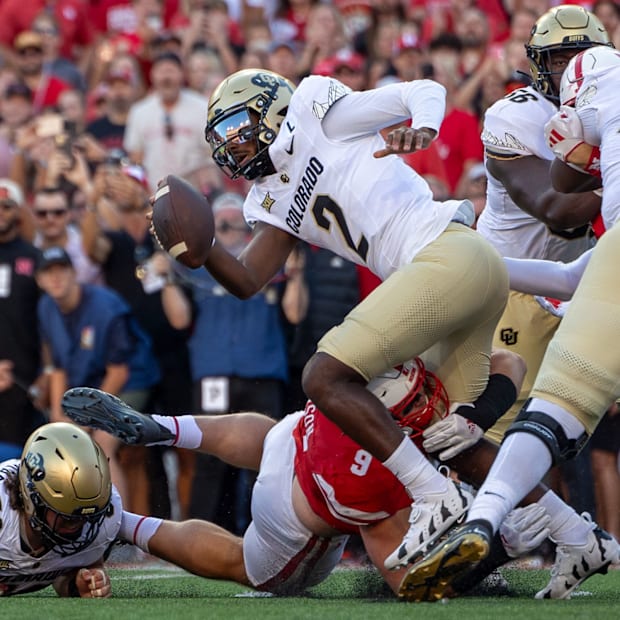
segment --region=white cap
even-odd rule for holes
[[[22,206],[24,199],[23,192],[20,186],[12,180],[5,178],[0,178],[0,200],[9,200],[13,202],[18,206]]]

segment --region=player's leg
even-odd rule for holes
[[[509,511],[540,481],[554,461],[572,456],[586,435],[591,433],[609,405],[617,396],[620,389],[620,358],[615,349],[606,345],[620,338],[620,324],[617,320],[617,308],[620,303],[620,293],[615,285],[615,271],[620,258],[620,226],[616,225],[600,240],[565,316],[547,351],[533,390],[531,399],[515,422],[470,510],[467,523],[417,565],[412,578],[420,585],[432,580],[435,590],[432,597],[441,598],[444,582],[467,570],[488,553],[489,541]],[[618,544],[599,528],[592,527],[587,544],[580,549],[573,547],[566,555],[558,557],[556,577],[540,595],[558,598],[569,595],[576,586],[593,573],[590,566],[597,566],[597,573],[618,560]],[[599,551],[594,558],[588,552],[591,548]],[[575,561],[583,568],[574,571]]]
[[[210,522],[195,519],[181,522],[170,521],[152,517],[145,517],[124,511],[119,534],[120,538],[139,547],[144,551],[174,564],[192,573],[206,578],[230,580],[245,585],[251,585],[245,572],[243,557],[243,543],[241,538]]]
[[[262,414],[250,412],[215,416],[168,416],[145,414],[135,410],[115,396],[94,388],[79,387],[68,390],[63,396],[62,405],[65,412],[71,419],[79,424],[103,430],[131,445],[165,445],[196,450],[211,454],[236,467],[258,470],[260,463],[264,438],[276,421]]]
[[[318,353],[311,359],[304,372],[304,390],[322,411],[396,475],[415,501],[412,517],[410,541],[417,541],[414,548],[398,552],[394,562],[406,562],[428,542],[427,537],[432,530],[434,538],[451,526],[466,510],[468,501],[459,488],[436,471],[412,442],[405,438],[383,405],[364,388],[368,378],[421,353],[437,343],[453,337],[455,346],[469,342],[465,329],[477,329],[476,347],[455,355],[452,348],[438,349],[441,362],[460,402],[472,402],[484,391],[488,377],[493,330],[505,304],[507,293],[507,278],[503,264],[495,250],[473,231],[455,224],[410,263],[392,275],[346,317],[343,323],[326,334],[318,346]],[[451,256],[458,256],[458,261],[446,260]]]

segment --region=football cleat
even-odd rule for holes
[[[408,565],[420,557],[429,547],[433,543],[464,516],[473,500],[473,495],[459,484],[448,479],[448,489],[440,494],[427,496],[422,500],[413,502],[409,519],[410,527],[401,544],[391,555],[387,557],[384,564],[387,569],[394,569]]]
[[[451,584],[465,575],[489,554],[493,534],[489,522],[477,520],[466,523],[455,529],[445,540],[434,547],[425,557],[410,568],[401,582],[398,595],[400,599],[408,601],[423,601],[434,602],[452,595]]]
[[[591,521],[589,513],[583,513],[582,517],[591,524],[592,528],[588,535],[587,544],[576,546],[558,545],[556,549],[556,559],[551,571],[551,578],[547,586],[535,595],[535,599],[568,599],[578,586],[595,573],[606,574],[610,565],[620,562],[620,548],[616,539]]]
[[[78,387],[67,390],[63,396],[61,405],[66,415],[77,424],[105,431],[118,438],[126,444],[135,445],[152,445],[175,440],[175,435],[148,415],[138,412],[115,396],[94,388]]]

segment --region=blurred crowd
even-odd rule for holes
[[[404,157],[429,182],[437,199],[470,198],[480,213],[485,203],[486,179],[480,130],[485,109],[511,91],[529,83],[529,67],[524,48],[535,20],[557,2],[553,0],[144,0],[2,0],[0,10],[0,460],[18,456],[30,431],[46,419],[64,420],[59,400],[65,388],[89,382],[146,411],[222,413],[255,409],[278,418],[305,405],[299,376],[318,339],[378,284],[375,277],[324,250],[301,245],[278,277],[250,302],[234,299],[205,272],[182,269],[156,246],[147,227],[148,198],[166,174],[182,175],[212,199],[218,242],[237,255],[251,237],[241,211],[247,181],[231,181],[217,171],[204,138],[207,101],[217,83],[240,68],[264,67],[297,83],[308,74],[332,75],[356,91],[397,81],[432,78],[447,89],[447,112],[438,137],[429,150]],[[111,459],[114,480],[128,511],[174,518],[202,517],[242,533],[248,522],[251,475],[181,450],[121,447],[109,439],[100,441]],[[620,49],[620,6],[615,0],[574,0],[597,14]],[[95,329],[108,330],[105,348],[93,346]]]

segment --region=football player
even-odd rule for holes
[[[0,573],[0,596],[32,592],[52,585],[60,596],[98,598],[111,596],[110,580],[103,566],[104,555],[115,539],[121,523],[122,505],[118,494],[111,483],[107,457],[85,431],[70,423],[51,423],[39,427],[26,441],[21,459],[9,460],[0,464],[0,542],[4,564]]]
[[[486,387],[494,326],[502,313],[508,293],[507,273],[496,251],[472,229],[473,207],[469,201],[435,202],[428,184],[396,155],[426,148],[436,135],[445,111],[445,88],[430,80],[392,84],[376,89],[355,93],[332,77],[309,76],[297,88],[273,72],[248,69],[229,76],[214,90],[209,103],[206,132],[216,164],[230,177],[255,180],[243,206],[246,219],[255,229],[252,241],[237,260],[215,243],[204,266],[232,293],[244,298],[254,295],[277,273],[300,238],[369,268],[384,281],[318,343],[317,351],[303,370],[303,390],[322,412],[401,480],[415,504],[408,536],[386,562],[392,568],[410,559],[433,538],[440,535],[465,513],[468,503],[458,485],[437,472],[413,442],[407,440],[380,401],[364,387],[369,379],[426,351],[430,369],[436,372],[455,401],[471,404]],[[382,139],[380,130],[412,120],[410,126],[397,126]]]
[[[620,394],[620,358],[614,348],[607,345],[620,336],[617,311],[620,301],[615,284],[615,270],[619,260],[620,214],[620,116],[616,102],[620,79],[620,55],[614,50],[591,49],[582,52],[570,61],[565,76],[574,83],[574,112],[580,123],[580,135],[566,136],[554,143],[554,152],[570,165],[581,167],[586,173],[598,175],[592,156],[577,160],[580,143],[599,148],[603,197],[601,215],[606,230],[595,246],[563,319],[548,347],[529,400],[511,427],[496,459],[469,512],[466,523],[410,570],[409,581],[423,599],[423,591],[431,590],[434,598],[440,598],[446,588],[446,583],[466,572],[488,553],[490,538],[508,512],[545,474],[552,465],[574,457],[587,441],[610,404]],[[609,535],[600,536],[594,529],[580,554],[570,553],[560,559],[558,576],[540,593],[541,597],[566,598],[590,573],[591,559],[598,563],[598,555],[605,560],[605,567],[620,560],[619,544]],[[563,162],[553,162],[554,176],[560,178],[567,167]],[[564,121],[556,118],[553,128],[561,127]],[[558,115],[571,116],[569,110],[559,110]],[[522,462],[528,462],[528,468],[519,467]]]
[[[325,579],[340,560],[349,533],[360,533],[370,558],[396,593],[403,571],[386,571],[383,560],[407,531],[410,499],[403,486],[388,470],[326,418],[309,400],[304,412],[293,413],[278,423],[262,415],[247,413],[218,416],[186,416],[176,417],[148,416],[135,411],[113,396],[91,388],[75,388],[65,394],[62,407],[74,421],[108,431],[128,443],[177,445],[210,453],[236,466],[260,471],[252,496],[252,522],[242,539],[213,524],[195,520],[179,523],[124,513],[120,536],[145,550],[205,577],[228,579],[266,591],[283,594],[299,593]],[[432,421],[445,420],[449,405],[443,385],[433,373],[426,371],[421,360],[414,360],[371,381],[368,387],[386,405],[407,437],[421,444],[423,431]],[[521,361],[513,353],[495,352],[492,362],[492,377],[502,376],[512,384],[512,399],[525,372]],[[454,432],[442,442],[436,436],[433,444],[450,458],[477,442],[482,433],[473,434],[466,423],[458,441]],[[536,510],[529,513],[528,527],[517,535],[531,549],[547,535],[546,521]],[[505,410],[511,403],[502,402],[497,405]]]
[[[544,126],[557,110],[562,73],[570,59],[581,51],[594,46],[610,46],[609,37],[599,19],[579,5],[561,5],[550,10],[537,20],[526,47],[531,69],[532,85],[513,91],[490,107],[485,114],[482,134],[487,172],[487,201],[476,228],[504,257],[548,260],[570,262],[591,247],[588,224],[600,209],[600,196],[591,191],[570,195],[553,190],[550,179],[550,166],[555,156],[545,140]],[[497,326],[494,337],[494,346],[507,348],[520,354],[526,360],[528,371],[519,398],[511,410],[488,434],[499,443],[529,394],[547,345],[561,319],[529,295],[511,290],[506,309]]]

